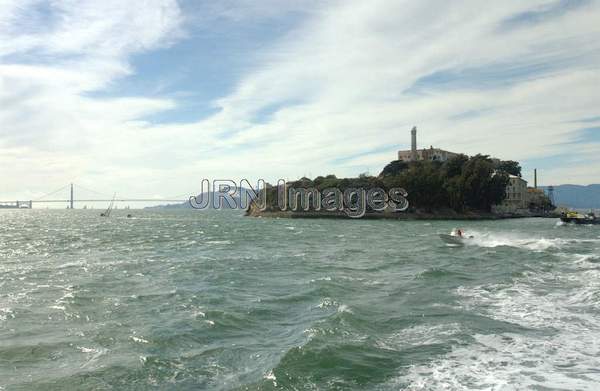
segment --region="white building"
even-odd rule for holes
[[[451,158],[459,155],[459,154],[436,148],[432,146],[428,149],[417,149],[417,130],[415,126],[411,131],[411,149],[398,151],[398,160],[407,162],[412,161],[416,161],[427,160],[444,162]]]
[[[528,210],[529,200],[527,181],[520,177],[513,175],[509,175],[509,182],[506,188],[506,198],[500,205],[496,205],[492,208],[495,213],[515,213]]]

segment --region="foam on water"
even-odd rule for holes
[[[8,319],[9,318],[14,318],[14,314],[11,308],[5,307],[7,308],[0,308],[0,321],[4,321]]]
[[[500,247],[502,246],[520,248],[539,252],[554,249],[560,249],[581,243],[600,243],[600,240],[594,239],[560,238],[532,237],[524,233],[490,232],[483,232],[471,230],[466,233],[474,238],[465,243],[469,245],[490,248]]]
[[[599,258],[594,254],[559,254],[565,263],[559,270],[550,272],[528,272],[511,283],[458,288],[456,292],[461,307],[472,313],[477,313],[504,323],[517,325],[526,329],[521,333],[508,332],[488,334],[477,333],[472,335],[473,343],[455,345],[451,352],[425,365],[412,365],[407,373],[396,380],[399,384],[405,382],[410,390],[439,389],[446,390],[465,389],[514,390],[535,388],[596,390],[600,381],[600,280],[600,268],[593,261]]]
[[[377,341],[376,345],[381,348],[399,351],[412,347],[444,343],[449,339],[456,336],[460,333],[464,331],[460,324],[456,323],[442,324],[433,326],[429,325],[420,325],[412,326],[391,334]]]
[[[582,341],[562,335],[554,338],[531,336],[524,337],[518,334],[505,333],[501,335],[489,335],[477,334],[473,336],[475,341],[467,346],[458,346],[450,353],[425,366],[421,365],[411,367],[405,377],[396,379],[396,383],[408,382],[407,390],[462,390],[467,389],[488,390],[563,389],[596,390],[600,380],[600,372],[598,368],[597,345],[587,346],[588,340]]]
[[[437,233],[450,231],[457,222],[244,219],[239,212],[135,211],[139,219],[99,219],[96,212],[34,210],[16,213],[0,211],[0,358],[0,388],[12,389],[274,389],[427,390],[502,389],[597,389],[599,364],[597,336],[600,332],[600,230],[586,227],[556,227],[554,221],[538,219],[468,222],[467,233],[476,236],[473,245],[457,248],[442,247]]]

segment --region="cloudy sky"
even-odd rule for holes
[[[523,162],[526,180],[539,167],[542,184],[600,184],[600,1],[419,1],[371,0],[367,1],[183,0],[51,0],[0,0],[0,199],[33,199],[72,182],[109,195],[116,191],[122,196],[166,197],[197,192],[202,178],[263,178],[270,180],[332,173],[344,177],[366,172],[377,174],[384,165],[395,158],[397,150],[409,147],[411,126],[418,125],[420,146],[433,146],[469,154],[482,153]]]

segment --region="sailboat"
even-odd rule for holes
[[[114,202],[116,197],[116,193],[115,193],[112,200],[111,201],[109,205],[109,206],[106,211],[100,214],[101,217],[109,217],[111,212],[113,208]]]

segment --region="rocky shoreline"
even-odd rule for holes
[[[418,220],[495,220],[521,218],[541,217],[546,218],[556,218],[560,216],[551,214],[541,214],[532,212],[525,214],[495,214],[490,212],[478,211],[467,211],[460,213],[451,209],[429,210],[431,211],[413,209],[405,212],[396,212],[388,210],[380,212],[367,212],[363,218],[368,219]],[[324,218],[351,219],[342,211],[331,212],[327,211],[291,211],[271,210],[261,211],[253,202],[246,211],[246,216],[255,217],[278,218]]]

